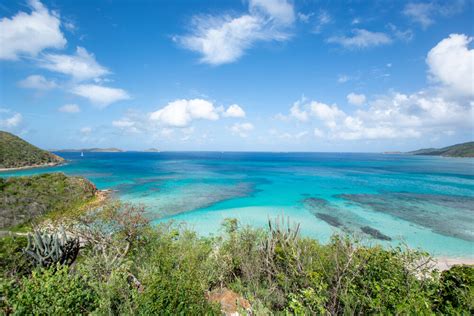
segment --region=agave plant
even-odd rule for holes
[[[33,259],[36,265],[44,267],[49,267],[58,263],[60,264],[71,265],[76,259],[80,248],[79,239],[77,238],[68,237],[62,228],[60,232],[52,233],[44,232],[36,229],[32,234],[28,234],[28,242],[27,246],[24,250],[24,253]]]

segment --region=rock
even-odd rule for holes
[[[246,310],[247,314],[251,314],[251,306],[249,301],[233,291],[226,288],[219,288],[212,291],[208,293],[207,297],[208,301],[215,303],[219,303],[221,306],[221,311],[227,316],[235,316],[240,315],[239,311]]]

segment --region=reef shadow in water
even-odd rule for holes
[[[432,230],[432,231],[445,236],[453,237],[469,241],[474,241],[474,197],[412,193],[381,193],[379,194],[346,194],[338,195],[338,197],[348,200],[364,208],[372,209],[374,211],[390,215]]]
[[[324,221],[330,225],[334,227],[338,227],[339,228],[343,226],[343,224],[335,217],[327,214],[321,213],[320,214],[319,212],[314,214],[316,217]]]
[[[362,228],[361,226],[361,231],[365,233],[366,234],[370,235],[375,238],[380,240],[391,241],[392,239],[392,238],[382,233],[378,230],[369,226],[363,226]]]
[[[149,204],[149,209],[153,211],[154,218],[163,218],[179,214],[209,207],[217,203],[236,198],[240,198],[249,196],[255,192],[254,186],[250,183],[238,183],[233,185],[199,184],[190,184],[178,189],[168,192],[158,193],[156,203]]]
[[[367,225],[366,221],[359,216],[358,216],[347,209],[341,209],[333,205],[326,200],[321,198],[311,197],[303,199],[303,203],[310,212],[319,219],[334,227],[338,228],[345,232],[352,233],[355,231],[360,231],[374,238],[385,241],[389,241],[392,239],[378,230]]]

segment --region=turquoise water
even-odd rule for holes
[[[101,189],[112,188],[121,199],[145,205],[154,222],[170,221],[185,222],[202,234],[217,234],[223,219],[230,217],[238,218],[242,223],[264,227],[269,219],[282,215],[290,217],[291,221],[300,223],[304,235],[316,238],[324,242],[335,232],[348,232],[359,236],[368,242],[394,245],[405,243],[412,247],[424,249],[437,256],[474,257],[474,159],[465,159],[396,155],[367,154],[305,153],[220,153],[212,152],[148,153],[129,152],[125,153],[86,153],[82,159],[78,153],[59,153],[70,162],[64,166],[4,173],[0,176],[15,176],[57,171],[87,177]]]

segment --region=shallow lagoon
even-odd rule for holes
[[[0,174],[2,176],[22,175],[58,171],[71,175],[81,175],[87,177],[102,189],[114,189],[122,200],[145,204],[154,222],[173,220],[187,223],[202,234],[216,234],[223,219],[229,217],[238,218],[242,223],[263,227],[269,219],[283,214],[301,225],[303,234],[326,242],[333,232],[350,232],[374,243],[391,244],[395,245],[404,242],[413,247],[418,247],[440,256],[474,257],[474,159],[464,159],[417,156],[371,154],[303,153],[252,153],[182,152],[148,153],[129,152],[125,153],[86,153],[84,158],[78,153],[58,153],[70,161],[67,165],[50,168],[26,170]]]

